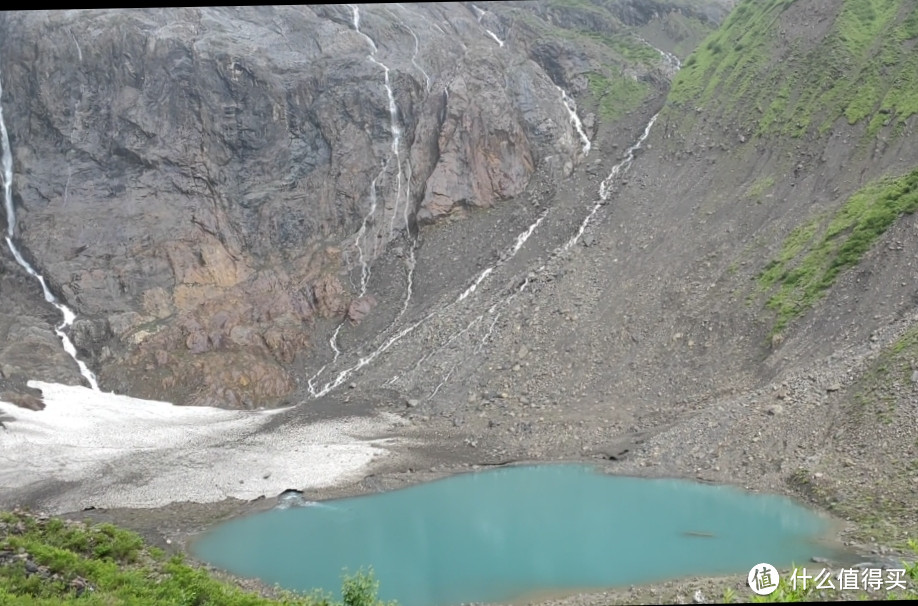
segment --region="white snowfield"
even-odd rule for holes
[[[348,418],[307,424],[293,420],[264,431],[263,426],[285,410],[245,411],[183,406],[93,391],[87,388],[32,381],[28,385],[42,390],[46,409],[34,412],[0,401],[0,416],[6,429],[0,428],[0,505],[9,506],[13,495],[56,485],[39,499],[41,507],[55,514],[91,506],[146,508],[163,506],[173,502],[217,502],[229,497],[252,499],[261,495],[274,496],[287,488],[304,489],[326,487],[360,479],[362,470],[375,458],[389,452],[383,446],[395,443],[393,439],[372,439],[404,423],[395,415]]]

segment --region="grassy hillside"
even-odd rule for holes
[[[795,10],[795,0],[746,0],[737,7],[719,30],[708,37],[690,57],[674,82],[669,101],[672,107],[722,105],[725,115],[761,135],[783,134],[795,137],[826,133],[839,119],[851,124],[864,124],[867,135],[873,135],[886,126],[898,132],[907,119],[918,112],[918,2],[914,0],[845,0],[834,3],[835,17],[826,35],[816,41],[787,36],[784,29],[794,23],[794,18],[781,19],[783,12]],[[775,56],[781,51],[780,70]]]
[[[835,281],[838,275],[847,268],[856,265],[877,239],[903,214],[910,214],[918,210],[918,168],[899,178],[886,178],[869,184],[854,194],[830,217],[818,216],[795,229],[784,241],[779,255],[768,263],[757,279],[761,290],[772,293],[766,304],[777,313],[773,332],[778,333],[793,319],[811,307]]]
[[[585,54],[594,59],[588,69],[583,62],[569,77],[585,75],[588,85],[578,96],[581,106],[595,112],[602,123],[611,123],[637,108],[646,100],[660,94],[660,76],[650,76],[662,66],[660,53],[638,37],[638,29],[623,24],[615,15],[615,7],[587,0],[552,0],[534,7],[515,6],[512,2],[500,5],[500,14],[519,31],[526,31],[524,38],[536,47],[550,40],[552,45],[559,43],[576,56]],[[712,30],[713,25],[677,11],[673,12],[644,27],[651,36],[673,40],[678,47],[680,40],[689,45]],[[687,0],[675,4],[689,12],[706,3]]]
[[[21,511],[0,512],[0,605],[57,605],[62,604],[172,606],[264,606],[275,605],[298,606],[381,606],[376,597],[377,584],[370,575],[359,573],[343,580],[343,604],[319,593],[308,596],[279,591],[279,597],[269,598],[245,591],[231,582],[215,578],[203,569],[190,564],[180,555],[169,556],[161,550],[147,546],[138,535],[109,524],[90,525],[53,518],[36,517]]]

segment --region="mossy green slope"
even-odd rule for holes
[[[602,122],[611,123],[635,109],[648,99],[660,93],[657,87],[641,75],[662,67],[662,60],[659,52],[636,35],[636,30],[621,23],[604,3],[585,0],[550,0],[535,12],[523,7],[516,7],[509,3],[503,7],[502,13],[520,29],[528,30],[528,40],[561,40],[573,43],[586,51],[589,56],[597,59],[594,70],[584,74],[588,81],[588,94],[578,101],[595,113]],[[711,26],[675,12],[669,20],[692,30],[683,35],[688,39],[694,39],[697,30],[710,31]],[[692,6],[691,1],[678,2],[674,6]]]
[[[918,168],[900,178],[886,178],[873,182],[856,192],[831,217],[816,217],[792,231],[785,240],[779,253],[764,269],[757,279],[761,290],[771,293],[766,305],[777,312],[773,333],[780,333],[791,320],[808,310],[826,291],[846,268],[856,265],[877,239],[902,215],[914,213],[918,208]]]
[[[146,546],[139,535],[108,524],[90,525],[53,518],[38,518],[22,511],[0,513],[0,604],[54,606],[62,604],[164,606],[262,606],[277,605],[300,606],[331,606],[341,604],[324,595],[303,596],[280,591],[277,598],[269,598],[244,591],[231,582],[217,579],[201,568],[190,564],[180,555],[169,556],[161,550]],[[371,575],[362,572],[344,579],[342,594],[344,599],[343,606],[381,606],[376,597],[377,584]]]
[[[783,30],[793,20],[781,18],[785,12],[794,9],[795,0],[745,0],[738,5],[719,30],[709,36],[689,58],[675,80],[668,99],[671,112],[694,106],[718,106],[723,117],[745,126],[761,135],[785,134],[796,137],[827,132],[839,119],[851,124],[864,124],[867,135],[875,135],[882,127],[900,128],[908,118],[918,112],[918,0],[842,0],[836,3],[837,12],[827,34],[819,40],[802,42],[799,37],[791,39]]]

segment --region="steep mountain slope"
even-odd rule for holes
[[[331,334],[313,340],[315,330],[376,316],[375,329],[394,316],[370,311],[399,309],[413,278],[418,226],[518,197],[537,174],[558,181],[584,160],[587,138],[669,87],[662,55],[635,36],[632,28],[654,19],[659,2],[605,2],[596,4],[554,3],[544,15],[540,5],[495,7],[457,4],[305,7],[7,13],[0,18],[0,57],[5,113],[13,154],[13,191],[19,247],[77,313],[73,340],[107,389],[188,403],[251,407],[289,402],[296,397],[302,355],[319,355],[309,374],[321,366]],[[74,364],[55,350],[54,317],[27,319],[41,305],[40,292],[28,280],[3,286],[11,300],[0,323],[6,345],[0,352],[5,379],[19,384],[27,377],[79,382]],[[673,11],[701,31],[712,28],[723,1],[683,3]],[[4,281],[19,280],[20,269],[4,257]],[[575,114],[574,96],[601,110]],[[399,284],[389,292],[371,283],[378,265],[383,286]],[[503,232],[486,253],[505,247],[510,234]],[[598,29],[613,37],[595,40],[586,28]]]
[[[494,460],[567,456],[611,457],[620,472],[698,477],[775,490],[790,490],[859,523],[856,537],[899,540],[918,531],[914,495],[918,454],[918,364],[913,335],[918,314],[918,227],[915,170],[918,166],[914,78],[917,3],[798,0],[741,3],[724,24],[686,61],[640,154],[588,232],[590,238],[529,274],[530,284],[495,318],[483,346],[463,353],[445,385],[436,387],[446,372],[415,372],[419,399],[437,392],[419,411],[444,432],[453,424]],[[560,188],[591,199],[599,185],[586,173]]]

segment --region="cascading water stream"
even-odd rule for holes
[[[377,206],[377,193],[376,188],[378,177],[373,179],[370,186],[370,208],[368,212],[364,217],[355,239],[355,246],[357,249],[359,262],[361,266],[361,276],[359,292],[359,297],[363,297],[366,294],[367,284],[370,277],[370,267],[364,256],[363,248],[361,245],[361,240],[366,234],[369,220],[375,213]]]
[[[442,308],[429,313],[388,338],[370,354],[359,359],[357,363],[339,372],[336,378],[318,390],[310,381],[310,393],[317,398],[342,385],[351,375],[370,363],[396,343],[436,316],[442,315],[458,304],[468,299],[494,271],[515,256],[549,213],[547,209],[525,230],[518,235],[514,243],[495,264],[484,269],[475,278],[456,298]],[[601,206],[607,203],[616,181],[631,167],[636,153],[647,139],[658,116],[654,114],[650,119],[636,142],[626,149],[624,158],[612,167],[608,176],[599,184],[599,198],[582,222],[574,236],[551,257],[569,249],[577,243]],[[433,351],[427,351],[406,374],[410,375],[417,371],[425,361],[451,344],[483,321],[486,316],[493,315],[483,336],[479,340],[472,355],[476,355],[492,337],[501,313],[497,310],[510,304],[514,299],[525,291],[532,281],[532,274],[544,270],[546,263],[528,276],[508,295],[494,303],[483,313],[478,315]],[[572,101],[563,90],[558,87],[562,95],[562,101],[571,115],[571,121],[581,138],[585,154],[590,150],[589,140],[584,133]],[[427,398],[432,399],[453,374],[459,365],[458,361],[449,367]],[[396,384],[404,375],[396,375],[384,382],[386,386]],[[480,19],[485,12],[473,5]]]
[[[400,154],[400,146],[402,130],[398,122],[398,109],[390,82],[390,68],[376,58],[378,48],[372,38],[360,30],[360,15],[359,8],[355,5],[349,5],[353,14],[352,22],[354,30],[366,40],[371,48],[371,54],[366,58],[383,70],[384,80],[384,87],[387,95],[388,109],[390,116],[390,130],[392,138],[390,157],[383,166],[371,185],[371,208],[363,220],[354,245],[358,248],[361,267],[360,297],[365,296],[371,272],[370,265],[366,258],[368,253],[371,258],[375,248],[375,238],[372,252],[364,251],[360,241],[365,236],[369,221],[376,212],[377,204],[376,184],[387,170],[390,161],[394,159],[397,171],[395,205],[393,216],[397,215],[400,200],[403,175]]]
[[[477,16],[477,20],[479,24],[481,24],[487,34],[502,48],[505,42],[498,37],[495,33],[483,25],[482,21],[483,17],[489,12],[482,9],[473,4],[471,5]]]
[[[83,361],[79,359],[74,345],[64,330],[72,325],[76,314],[68,307],[59,301],[49,289],[43,276],[36,271],[24,258],[13,241],[16,228],[16,219],[12,196],[12,152],[0,104],[0,146],[2,146],[2,171],[4,204],[7,222],[7,231],[5,239],[8,247],[18,264],[26,270],[28,274],[37,279],[41,286],[45,300],[56,308],[63,315],[63,322],[55,328],[55,333],[61,338],[64,349],[74,360],[78,366],[81,374],[88,382],[93,390],[99,391],[96,377]],[[2,98],[2,83],[0,83],[0,98]]]
[[[635,154],[641,147],[649,135],[658,115],[656,114],[651,117],[637,141],[626,150],[624,158],[612,168],[608,176],[600,183],[599,192],[600,199],[583,220],[576,233],[560,250],[564,252],[577,243],[600,207],[607,203],[617,179],[630,168],[635,158]],[[470,332],[473,327],[482,322],[485,316],[495,314],[486,331],[470,356],[475,356],[492,336],[501,314],[495,312],[501,307],[507,306],[520,294],[524,292],[531,282],[531,278],[527,276],[512,294],[494,304],[485,312],[477,316],[462,329],[449,338],[444,344],[435,350],[424,355],[407,374],[411,374],[417,370],[425,360],[440,352],[462,335]],[[451,377],[459,365],[466,360],[464,356],[450,366],[426,399],[431,400]],[[472,294],[478,286],[497,266],[488,268],[479,275],[475,282],[463,292],[457,302]],[[396,383],[401,377],[396,376],[385,384],[389,385]],[[542,272],[548,264],[543,264],[534,273]],[[544,215],[528,230],[529,234],[544,216]],[[518,237],[517,247],[523,245]]]
[[[425,79],[425,91],[429,94],[431,90],[431,83],[432,81],[429,75],[417,62],[417,58],[420,52],[420,42],[419,38],[413,29],[406,23],[400,20],[400,22],[411,35],[414,40],[414,51],[411,60],[412,65],[422,74]],[[397,4],[398,7],[407,12],[412,13],[401,4]],[[398,18],[390,11],[386,11],[396,19]],[[433,25],[442,32],[442,29],[434,23]]]
[[[514,243],[500,258],[494,265],[481,272],[471,286],[463,291],[457,298],[441,309],[430,312],[420,319],[409,325],[387,339],[368,355],[359,359],[356,364],[339,372],[335,379],[327,383],[320,388],[316,388],[315,381],[320,373],[315,374],[307,383],[310,395],[314,397],[322,397],[345,382],[350,375],[359,370],[387,351],[390,347],[415,330],[433,317],[444,313],[467,298],[483,280],[497,268],[513,258],[548,214],[547,209],[525,230],[518,235]]]
[[[390,164],[394,160],[396,167],[396,191],[393,212],[389,227],[390,237],[394,231],[394,224],[398,213],[402,192],[403,172],[400,151],[402,129],[398,121],[398,108],[390,81],[390,68],[376,58],[378,47],[370,36],[361,31],[359,6],[348,5],[352,12],[352,23],[354,30],[366,40],[371,48],[371,54],[366,58],[383,70],[384,86],[387,96],[387,104],[390,117],[391,147],[391,154],[371,183],[370,192],[370,209],[363,219],[355,239],[361,271],[361,277],[358,297],[362,298],[366,295],[371,272],[371,262],[376,250],[376,238],[372,239],[373,243],[372,248],[365,251],[361,242],[366,239],[368,227],[378,207],[377,183],[385,174]],[[417,242],[411,242],[408,264],[407,291],[405,302],[396,322],[406,310],[412,294],[414,265],[414,248]],[[337,338],[346,320],[338,324],[328,343],[335,354],[331,364],[336,363],[342,352],[337,344]],[[329,365],[325,364],[307,382],[308,389],[313,396],[322,395],[327,392],[318,393],[314,383]],[[417,65],[415,58],[419,49],[419,40],[411,29],[407,28],[415,40],[415,54],[412,58],[412,62],[425,76],[429,90],[430,80],[426,73]],[[410,202],[410,181],[406,195],[404,214],[406,234],[410,232],[408,225]],[[411,166],[408,162],[409,180]]]
[[[633,162],[635,153],[641,146],[648,136],[652,127],[656,120],[658,114],[654,114],[649,121],[642,134],[636,142],[626,150],[625,157],[622,161],[612,167],[609,175],[601,182],[599,190],[599,199],[594,205],[590,212],[583,220],[576,234],[563,246],[563,250],[568,250],[577,243],[582,236],[585,230],[601,206],[605,205],[611,192],[611,188],[618,176],[628,170]]]
[[[591,149],[591,143],[583,128],[583,124],[577,112],[575,101],[560,86],[555,85],[556,89],[560,92],[562,103],[568,112],[571,124],[575,129],[581,140],[584,157],[588,155]]]
[[[669,76],[671,77],[682,68],[682,64],[678,57],[671,53],[662,50],[654,46],[642,37],[638,37],[639,41],[652,48],[660,54]]]

